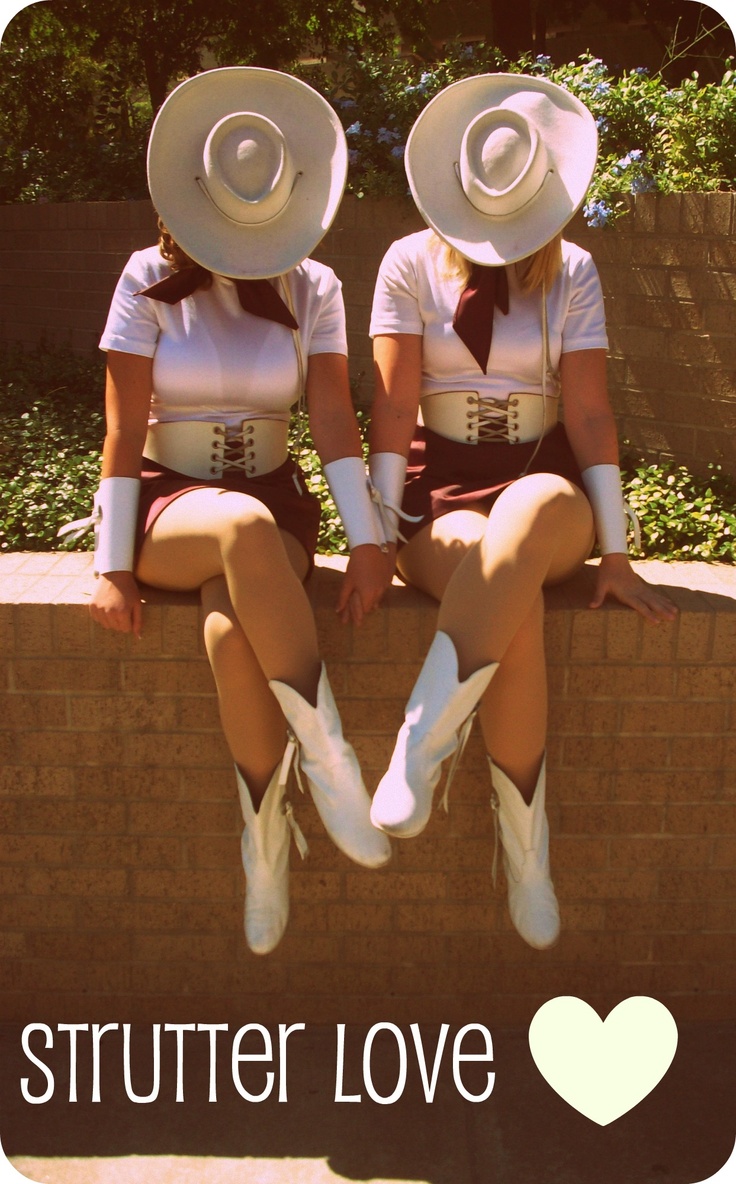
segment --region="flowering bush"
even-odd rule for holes
[[[585,103],[595,118],[600,140],[599,162],[583,212],[589,225],[597,227],[611,224],[627,207],[626,196],[631,193],[716,190],[736,188],[736,75],[728,63],[720,84],[701,84],[696,74],[676,87],[668,87],[660,75],[652,75],[639,67],[617,78],[600,60],[588,54],[562,66],[554,66],[548,56],[525,57],[510,63],[492,46],[455,45],[431,68],[403,58],[382,58],[368,54],[342,57],[327,76],[321,69],[306,73],[309,81],[332,102],[340,114],[347,134],[350,154],[349,188],[357,195],[386,196],[407,193],[402,157],[410,128],[428,100],[452,82],[479,73],[501,71],[525,73],[545,77],[571,91]]]

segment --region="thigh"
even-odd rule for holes
[[[565,580],[579,568],[591,552],[595,539],[592,511],[585,493],[567,478],[551,473],[540,473],[522,477],[502,491],[491,510],[487,526],[486,544],[489,550],[512,551],[527,546],[542,547],[550,559],[544,584],[552,584]]]
[[[486,529],[488,513],[480,507],[452,511],[435,520],[416,534],[399,553],[396,567],[404,580],[440,601],[451,577],[470,550],[483,538]]]
[[[307,554],[295,537],[277,527],[270,512],[264,504],[244,493],[209,489],[198,489],[183,494],[167,505],[146,534],[136,569],[136,576],[150,585],[175,590],[197,590],[207,581],[223,574],[225,569],[223,553],[229,534],[235,529],[242,535],[247,546],[249,530],[255,536],[259,533],[258,544],[262,545],[264,523],[272,532],[273,542],[285,549],[288,559],[301,580],[305,577],[309,567]]]

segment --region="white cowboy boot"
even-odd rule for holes
[[[358,864],[372,868],[383,866],[391,858],[391,847],[386,837],[374,828],[370,821],[370,798],[364,784],[355,752],[343,737],[341,723],[324,664],[322,664],[316,707],[311,706],[298,692],[283,682],[271,680],[269,686],[280,704],[288,723],[292,742],[297,748],[296,769],[305,773],[312,798],[328,833],[339,849]]]
[[[509,910],[513,924],[523,939],[534,948],[544,949],[556,944],[560,931],[559,909],[550,875],[549,856],[549,829],[545,809],[545,759],[542,764],[531,804],[527,805],[515,785],[488,756],[494,790],[492,805],[496,811],[504,854],[504,864],[508,887]]]
[[[291,806],[285,796],[289,750],[274,773],[258,809],[254,809],[249,789],[237,766],[235,766],[239,798],[245,825],[241,840],[241,854],[246,880],[244,924],[247,944],[254,953],[267,954],[275,948],[285,931],[289,912],[289,845],[292,831],[303,859],[307,853],[307,845],[291,813]]]
[[[442,761],[457,751],[457,755],[448,775],[448,787],[467,740],[478,703],[498,666],[495,662],[482,667],[463,682],[458,682],[458,659],[454,644],[448,634],[437,632],[406,707],[404,723],[399,732],[390,764],[376,791],[371,808],[371,821],[392,836],[407,838],[418,835],[425,827],[430,817],[433,793],[440,777]]]

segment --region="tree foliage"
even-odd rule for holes
[[[153,116],[174,84],[200,70],[214,65],[239,64],[288,69],[304,54],[319,57],[330,48],[347,51],[367,44],[388,53],[399,37],[409,50],[423,42],[425,14],[437,0],[363,0],[358,4],[329,0],[157,0],[46,0],[23,9],[8,25],[0,50],[0,201],[112,199],[146,197],[145,145]]]

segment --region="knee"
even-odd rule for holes
[[[518,480],[501,494],[494,509],[500,513],[512,515],[529,541],[545,541],[559,536],[561,532],[580,528],[586,530],[590,528],[592,520],[589,504],[583,492],[566,479],[553,474],[533,474]],[[488,521],[488,530],[493,531],[493,512]]]
[[[275,547],[282,545],[279,530],[272,514],[264,504],[246,495],[235,495],[236,500],[229,501],[221,534],[224,557],[232,559],[246,558],[251,569]]]
[[[239,662],[243,660],[243,652],[247,645],[244,633],[238,622],[226,612],[220,610],[207,613],[204,624],[204,638],[205,646],[211,665],[219,667],[232,661]]]

